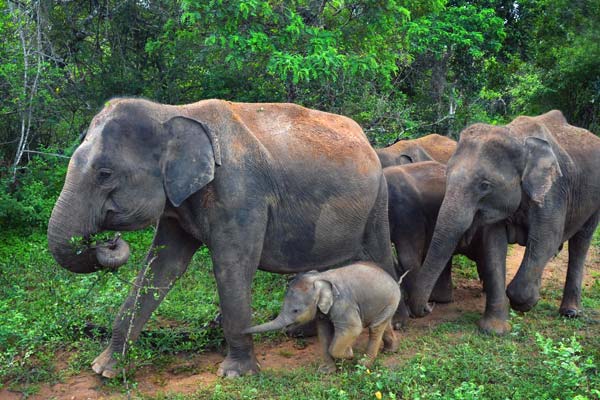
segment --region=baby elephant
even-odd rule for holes
[[[366,357],[360,361],[364,365],[369,366],[377,356],[382,340],[386,351],[397,351],[398,343],[390,322],[398,306],[401,296],[399,285],[390,275],[372,263],[361,262],[322,272],[313,271],[298,275],[289,285],[281,312],[275,320],[264,324],[246,329],[243,333],[259,333],[305,323],[316,317],[319,341],[321,343],[324,363],[318,369],[322,372],[333,372],[336,368],[334,359],[348,359],[353,357],[352,345],[365,327],[369,327],[369,339]]]

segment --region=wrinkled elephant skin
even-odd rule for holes
[[[322,349],[323,363],[318,369],[322,372],[332,372],[336,370],[335,359],[353,358],[352,346],[365,327],[369,327],[369,341],[366,354],[361,363],[368,367],[375,360],[383,339],[385,350],[396,351],[398,344],[391,322],[401,298],[399,284],[387,273],[372,263],[356,263],[320,273],[315,271],[300,275],[291,282],[286,294],[282,310],[275,320],[246,329],[244,333],[259,333],[281,329],[293,324],[304,324],[316,317],[318,334]]]
[[[581,288],[584,261],[600,215],[600,139],[589,131],[569,125],[561,112],[556,110],[536,117],[519,117],[506,126],[475,124],[462,131],[455,155],[448,161],[446,190],[427,255],[421,268],[411,271],[406,279],[408,303],[413,315],[422,316],[434,283],[446,265],[463,234],[473,227],[487,229],[485,273],[483,277],[487,300],[485,313],[480,325],[485,331],[494,331],[505,326],[508,318],[507,295],[512,307],[525,312],[538,302],[543,268],[565,241],[569,242],[568,269],[560,313],[567,316],[576,315],[581,306]],[[516,275],[505,290],[505,276],[507,244],[516,242],[526,247],[524,258]]]
[[[219,295],[229,353],[219,369],[219,376],[238,376],[258,371],[251,335],[241,333],[250,324],[251,282],[257,268],[278,273],[297,273],[315,269],[322,270],[356,260],[376,262],[394,277],[395,272],[387,219],[387,188],[378,158],[360,127],[351,119],[290,104],[255,104],[210,100],[182,106],[163,105],[140,99],[112,99],[93,119],[83,141],[71,158],[64,187],[52,213],[48,230],[49,247],[57,263],[77,273],[88,273],[107,268],[115,269],[127,261],[128,248],[122,239],[93,244],[93,235],[104,230],[137,230],[158,222],[146,269],[142,268],[135,285],[115,318],[110,345],[93,363],[94,371],[108,377],[115,375],[115,355],[125,352],[126,341],[135,341],[145,323],[177,279],[184,273],[194,252],[203,244],[210,248]],[[70,244],[78,237],[92,244],[79,251]]]
[[[446,164],[455,151],[457,143],[453,140],[447,137],[437,134],[430,134],[419,138],[407,140],[401,140],[388,147],[375,149],[383,168],[393,166],[426,161],[435,161]]]

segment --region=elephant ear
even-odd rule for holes
[[[324,314],[328,314],[334,302],[334,298],[340,294],[337,289],[331,282],[324,280],[317,280],[314,282],[314,286],[317,291],[317,305],[320,311]]]
[[[399,165],[401,165],[410,164],[414,162],[412,157],[410,155],[406,154],[401,154],[399,158]]]
[[[521,179],[523,189],[534,202],[540,206],[543,206],[545,197],[557,179],[563,175],[557,158],[550,144],[546,139],[536,136],[526,137],[525,146],[527,150],[526,163]]]
[[[400,154],[399,164],[401,165],[419,162],[428,161],[433,161],[433,159],[426,150],[419,145],[413,146],[407,151]]]
[[[175,207],[179,207],[188,197],[199,190],[213,180],[216,166],[221,164],[219,143],[217,138],[204,123],[187,117],[177,116],[163,123],[169,135],[165,159],[163,161],[163,181],[168,198]]]

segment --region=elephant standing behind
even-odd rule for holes
[[[375,149],[383,168],[391,166],[424,161],[435,161],[446,164],[456,149],[456,142],[450,138],[437,134],[430,134],[420,138],[408,140],[401,140],[388,147]]]
[[[383,170],[388,184],[389,204],[388,213],[391,239],[396,248],[400,265],[403,271],[420,268],[424,260],[432,238],[439,210],[443,201],[446,187],[446,165],[433,161],[415,163],[389,167]],[[479,271],[484,268],[484,243],[480,232],[468,232],[458,244],[453,254],[462,254],[476,262]],[[429,300],[436,302],[446,303],[452,301],[453,286],[451,276],[451,258],[437,280]]]
[[[258,371],[251,335],[241,333],[250,324],[251,282],[257,268],[278,273],[297,273],[361,260],[375,262],[396,278],[387,222],[387,187],[379,161],[361,128],[351,119],[290,104],[255,104],[210,100],[182,106],[163,105],[140,99],[114,99],[94,118],[84,140],[72,156],[63,189],[52,213],[48,229],[48,240],[51,253],[60,265],[74,272],[88,273],[125,264],[129,254],[127,244],[120,238],[80,250],[73,249],[71,238],[78,237],[88,239],[95,233],[106,230],[137,230],[159,221],[148,259],[153,261],[140,272],[133,288],[114,321],[110,345],[93,363],[94,371],[107,377],[116,376],[116,355],[125,352],[127,340],[136,340],[145,323],[175,282],[185,271],[195,251],[204,243],[210,248],[219,295],[228,354],[218,370],[219,375],[236,376]]]
[[[485,124],[475,124],[463,130],[455,153],[448,163],[446,193],[439,214],[430,247],[422,267],[410,272],[405,281],[411,313],[416,316],[422,316],[428,312],[427,301],[437,278],[444,268],[461,238],[467,230],[484,226],[488,233],[486,240],[486,269],[483,276],[486,293],[486,310],[480,323],[490,331],[502,333],[509,329],[507,295],[513,308],[523,311],[531,309],[538,301],[543,269],[565,240],[569,242],[568,269],[560,313],[567,316],[576,316],[581,306],[581,289],[584,262],[600,213],[600,139],[589,131],[569,125],[561,112],[556,110],[536,117],[519,117],[506,126],[493,126]],[[524,258],[516,275],[505,292],[505,275],[507,244],[517,242],[526,247]]]

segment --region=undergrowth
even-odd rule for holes
[[[324,376],[315,373],[316,365],[309,364],[293,370],[265,370],[260,375],[233,380],[219,380],[214,384],[200,386],[194,395],[168,394],[139,395],[135,390],[135,373],[147,365],[159,374],[175,360],[178,354],[195,354],[210,350],[224,351],[223,334],[219,326],[219,303],[209,250],[202,247],[195,256],[190,266],[150,319],[138,341],[132,346],[126,362],[133,397],[153,399],[261,399],[265,398],[298,399],[534,399],[600,399],[600,275],[597,269],[590,269],[591,281],[583,290],[583,315],[575,320],[560,318],[557,313],[562,282],[542,290],[540,303],[528,314],[511,313],[512,333],[503,337],[486,336],[478,332],[475,323],[480,315],[466,312],[456,319],[430,328],[409,329],[408,334],[401,333],[400,353],[381,357],[374,368],[368,369],[346,362],[336,375]],[[45,226],[64,175],[57,166],[38,159],[35,173],[21,177],[27,180],[11,184],[6,176],[1,183],[6,190],[0,192],[0,353],[0,388],[20,392],[26,397],[36,393],[42,385],[62,381],[89,369],[90,363],[106,346],[114,316],[132,287],[131,283],[142,266],[154,229],[122,234],[131,246],[132,258],[117,271],[85,275],[73,274],[57,266],[47,249]],[[258,271],[253,284],[253,318],[256,323],[267,321],[279,312],[287,277]],[[454,259],[453,275],[462,280],[478,280],[474,263],[464,257]],[[99,381],[99,387],[106,393],[125,393],[122,380]],[[281,332],[257,336],[257,340],[283,340]],[[592,246],[600,247],[599,229],[594,235]],[[587,260],[597,266],[599,260]]]

